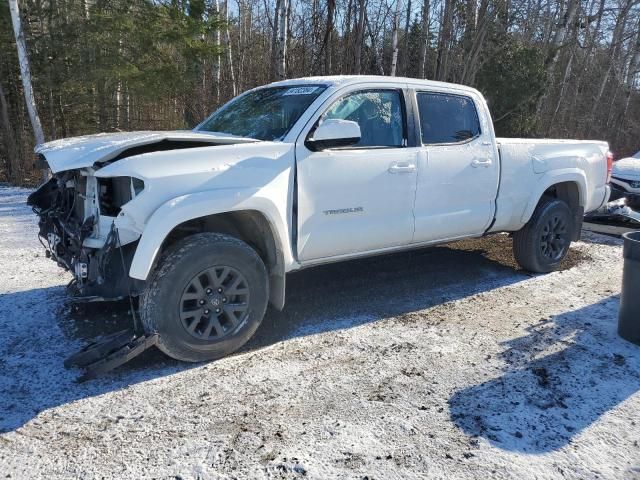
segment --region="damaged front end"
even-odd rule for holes
[[[130,177],[96,178],[92,168],[59,172],[29,196],[27,201],[39,218],[39,236],[48,256],[75,276],[68,288],[75,301],[91,301],[116,300],[140,294],[144,288],[144,282],[129,277],[128,273],[139,235],[131,231],[122,231],[117,228],[116,221],[122,207],[143,191],[145,185],[141,180]]]

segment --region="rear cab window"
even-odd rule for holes
[[[473,98],[462,95],[417,91],[416,96],[420,125],[422,145],[430,145],[464,143],[480,136],[481,132],[479,117]]]

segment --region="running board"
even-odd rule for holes
[[[149,348],[157,344],[159,334],[145,335],[138,335],[132,330],[123,330],[107,336],[97,341],[92,342],[78,352],[67,358],[63,363],[66,368],[78,367],[84,371],[77,379],[78,382],[83,382],[97,377],[120,366],[136,357]]]

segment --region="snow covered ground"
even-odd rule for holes
[[[535,277],[514,269],[509,239],[504,236],[330,266],[290,275],[287,308],[282,312],[270,311],[257,335],[239,354],[210,364],[189,365],[171,361],[153,350],[100,380],[76,385],[77,372],[64,370],[61,362],[88,338],[122,328],[128,322],[126,305],[97,306],[75,315],[65,304],[64,286],[70,278],[45,257],[36,237],[35,218],[24,204],[28,191],[0,186],[0,478],[313,478],[396,479],[419,478],[597,478],[640,479],[640,349],[615,335],[622,262],[620,241],[591,234],[575,245],[563,271]]]

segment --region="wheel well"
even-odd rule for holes
[[[580,197],[580,191],[576,182],[563,182],[551,186],[542,194],[544,196],[556,198],[567,203],[572,210],[581,208]]]
[[[584,214],[584,207],[581,203],[579,185],[575,182],[568,181],[570,182],[562,182],[551,186],[544,192],[540,201],[545,197],[549,197],[556,198],[566,203],[570,208],[574,216],[574,231],[573,240],[579,240]]]
[[[178,225],[168,234],[163,243],[160,252],[157,256],[158,260],[167,249],[180,240],[190,235],[205,232],[212,232],[226,234],[237,238],[245,242],[255,250],[263,261],[269,274],[270,284],[270,301],[276,308],[281,309],[284,305],[284,285],[285,277],[283,256],[277,234],[272,228],[268,220],[261,212],[253,210],[247,210],[222,213],[195,218]]]

